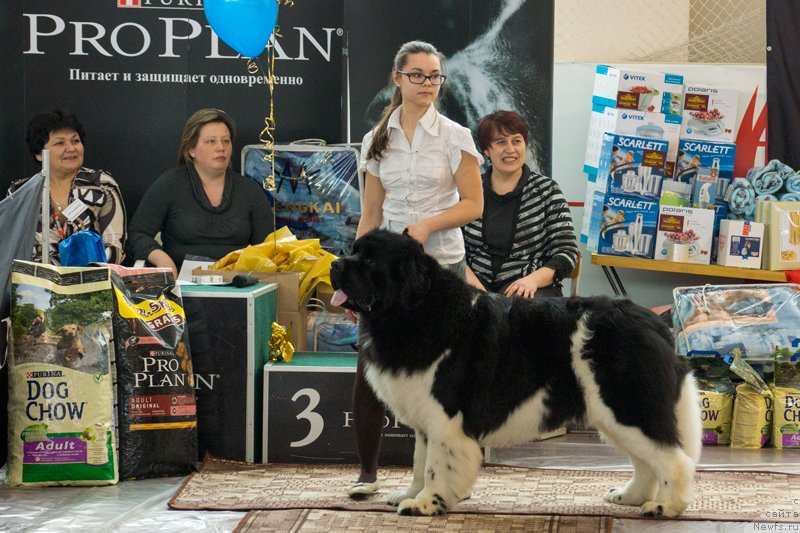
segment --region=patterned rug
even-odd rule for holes
[[[298,533],[306,532],[369,533],[387,531],[422,531],[438,533],[477,533],[511,531],[530,533],[612,533],[614,519],[607,517],[468,514],[453,513],[442,517],[410,517],[400,516],[395,513],[350,511],[323,509],[290,509],[292,510],[250,511],[239,523],[233,533],[283,533],[287,532]]]
[[[184,510],[249,510],[316,509],[396,512],[395,508],[385,503],[386,495],[411,483],[411,470],[404,468],[381,469],[379,473],[384,485],[377,495],[365,501],[351,501],[345,494],[346,489],[357,476],[355,465],[268,465],[240,463],[211,458],[205,461],[200,471],[189,477],[169,502],[170,508]],[[602,497],[609,488],[623,485],[630,477],[630,472],[584,471],[530,468],[492,465],[482,468],[471,498],[459,504],[453,512],[474,514],[551,515],[639,518],[636,508],[605,503]],[[800,475],[767,472],[721,471],[699,471],[696,475],[696,499],[680,518],[686,520],[714,520],[760,522],[800,522]]]

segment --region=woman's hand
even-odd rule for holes
[[[352,310],[348,309],[344,309],[344,313],[347,318],[352,322],[357,324],[358,322],[358,314]]]
[[[431,231],[427,222],[427,220],[423,220],[416,222],[409,225],[405,227],[407,234],[421,244],[424,245],[430,235]]]
[[[534,298],[536,291],[538,287],[535,280],[531,279],[531,276],[526,276],[515,281],[505,289],[505,296],[510,297],[516,296],[524,298]]]
[[[147,260],[156,267],[167,268],[171,269],[176,280],[178,275],[178,273],[176,265],[169,255],[161,249],[155,249],[148,255]]]

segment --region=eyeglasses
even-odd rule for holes
[[[430,80],[431,84],[436,85],[442,85],[445,81],[447,76],[442,74],[425,75],[419,72],[404,72],[398,70],[397,73],[402,75],[406,75],[412,84],[423,84],[426,80]]]

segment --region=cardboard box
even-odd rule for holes
[[[262,458],[264,463],[327,463],[348,464],[357,463],[356,441],[353,426],[352,395],[356,369],[357,353],[297,352],[290,363],[269,363],[264,367],[263,444]],[[380,464],[412,466],[415,437],[413,430],[399,423],[391,413],[387,411],[381,443]]]
[[[705,175],[712,175],[716,174],[718,183],[717,190],[717,198],[722,200],[733,177],[736,149],[736,144],[691,140],[693,139],[680,139],[678,147],[678,158],[676,164],[674,179],[687,183],[691,183],[699,172]]]
[[[667,114],[680,115],[683,107],[682,103],[683,91],[683,76],[680,75],[619,69],[603,65],[597,65],[593,91],[592,103],[610,107],[662,113]]]
[[[718,179],[716,173],[706,173],[704,169],[697,173],[692,184],[692,198],[691,207],[703,209],[713,209],[717,196]]]
[[[251,275],[257,278],[261,283],[275,283],[278,287],[278,303],[277,322],[290,330],[291,341],[296,350],[301,351],[306,350],[307,324],[306,302],[299,302],[299,286],[304,274],[297,272],[269,272],[208,270],[197,268],[192,271],[194,276],[213,275],[221,276],[225,282],[229,282],[237,275],[242,274]]]
[[[608,133],[604,137],[596,180],[599,187],[605,191],[614,194],[621,194],[655,200],[660,197],[668,146],[668,142],[663,140]]]
[[[739,95],[736,89],[709,86],[705,85],[691,85],[687,84],[684,90],[682,132],[681,137],[691,139],[724,142],[734,142],[736,138],[736,130],[737,112]]]
[[[667,156],[667,167],[671,170],[677,157],[681,126],[681,117],[676,115],[669,115],[626,109],[621,109],[594,104],[591,115],[584,164],[584,171],[588,173],[597,173],[603,142],[604,133],[614,133],[631,136],[660,139],[668,141]],[[671,172],[667,172],[667,177],[671,177]]]
[[[654,259],[666,261],[677,257],[686,259],[677,262],[684,262],[702,264],[710,264],[714,221],[714,209],[698,209],[685,207],[661,206],[659,210]]]
[[[764,225],[760,223],[743,220],[721,220],[717,248],[717,265],[759,269],[761,265],[763,245]]]
[[[769,270],[794,270],[800,268],[800,202],[769,202]]]
[[[597,235],[597,252],[601,254],[646,258],[653,258],[656,225],[658,213],[658,201],[644,199],[625,195],[606,194],[599,223],[595,221],[595,231]]]
[[[596,252],[598,244],[603,214],[603,209],[605,205],[605,192],[599,189],[595,181],[587,181],[587,190],[584,205],[584,214],[581,227],[581,242],[586,244],[587,251]]]
[[[228,286],[182,285],[181,289],[188,325],[197,402],[198,446],[201,459],[207,450],[215,456],[238,461],[259,462],[262,448],[262,405],[263,369],[268,357],[272,323],[276,320],[278,295],[276,284],[258,284],[242,288]]]

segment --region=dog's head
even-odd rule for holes
[[[69,324],[61,327],[58,331],[59,335],[66,336],[74,337],[83,332],[84,330],[82,326],[75,324]]]
[[[332,263],[330,274],[332,286],[336,291],[331,303],[358,312],[368,312],[377,308],[387,308],[397,305],[413,310],[424,298],[430,283],[429,276],[431,268],[435,268],[436,261],[425,254],[422,245],[407,235],[402,235],[383,230],[374,230],[359,238],[354,244],[352,256],[338,259]]]

